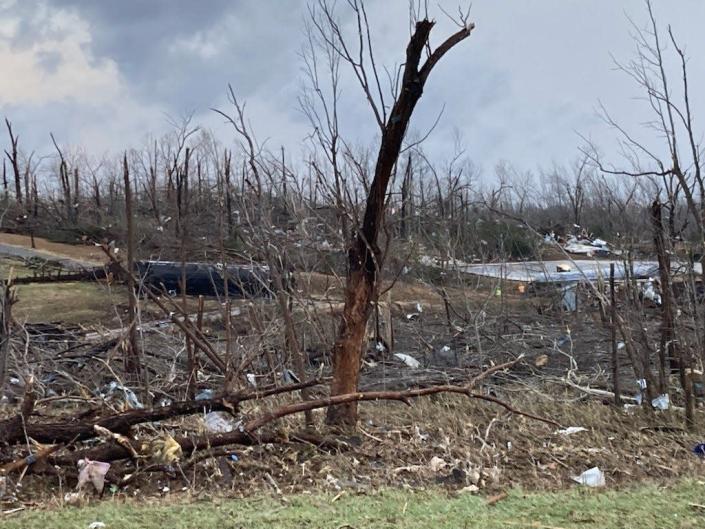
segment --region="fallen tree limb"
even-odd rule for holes
[[[55,445],[51,446],[47,446],[40,449],[36,452],[27,456],[4,465],[0,469],[0,477],[15,471],[21,470],[34,464],[43,461],[52,454],[63,448],[63,445]]]
[[[92,420],[78,420],[74,417],[61,422],[49,423],[31,423],[27,420],[29,414],[20,415],[0,422],[0,443],[16,444],[24,441],[26,437],[30,437],[41,443],[59,443],[93,438],[98,436],[94,427],[98,426],[115,433],[124,434],[128,433],[130,427],[139,424],[158,421],[189,414],[198,413],[205,409],[213,411],[236,411],[238,405],[242,402],[295,391],[315,386],[321,383],[318,378],[300,383],[276,387],[268,387],[258,391],[236,392],[212,399],[196,400],[175,402],[167,406],[150,409],[135,409]],[[23,403],[23,410],[27,406]]]
[[[488,401],[502,406],[510,412],[557,427],[562,427],[559,423],[553,420],[518,410],[507,403],[497,398],[473,392],[470,387],[454,386],[447,385],[401,391],[376,391],[364,393],[355,393],[335,396],[322,399],[301,402],[285,406],[261,416],[245,424],[244,429],[248,432],[253,432],[267,424],[284,417],[290,415],[308,410],[318,409],[355,401],[359,402],[366,401],[393,400],[400,401],[408,405],[412,404],[410,399],[442,393],[451,393],[464,395],[470,398]]]
[[[449,393],[460,394],[471,398],[490,402],[500,405],[512,413],[545,423],[561,429],[561,424],[553,420],[520,410],[497,398],[473,392],[471,388],[459,386],[438,386],[429,388],[401,391],[382,391],[341,395],[321,399],[305,401],[283,406],[269,413],[264,414],[245,423],[241,431],[192,437],[180,437],[175,439],[185,454],[197,450],[214,448],[229,445],[255,445],[278,438],[269,433],[258,435],[257,430],[284,417],[309,410],[325,408],[338,404],[355,401],[359,402],[366,401],[393,400],[411,404],[411,399],[441,393]],[[104,461],[112,461],[130,457],[129,451],[118,445],[102,445],[97,447],[54,458],[52,462],[56,464],[73,464],[82,458]]]

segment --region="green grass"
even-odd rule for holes
[[[239,500],[219,499],[210,501],[180,502],[177,495],[166,503],[147,505],[132,500],[127,503],[107,500],[90,507],[28,512],[17,514],[0,521],[0,527],[7,529],[53,528],[60,529],[85,529],[92,521],[103,521],[108,529],[137,528],[183,529],[188,528],[250,529],[279,528],[330,528],[334,529],[411,528],[477,528],[488,529],[513,528],[566,529],[570,528],[629,529],[705,528],[705,508],[698,506],[704,503],[705,485],[701,482],[685,481],[676,486],[665,488],[647,485],[621,491],[597,491],[577,488],[555,493],[527,493],[512,491],[508,498],[490,507],[484,498],[470,495],[451,496],[442,491],[415,492],[398,490],[386,490],[366,495],[343,494],[336,502],[333,495],[320,494],[291,496],[285,501],[275,497],[263,496]]]

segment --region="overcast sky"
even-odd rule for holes
[[[209,108],[227,108],[225,93],[228,82],[247,103],[248,114],[259,138],[275,149],[284,144],[290,152],[300,152],[310,127],[296,104],[303,79],[299,52],[304,42],[306,0],[0,0],[0,113],[13,121],[25,149],[47,149],[50,130],[63,142],[78,145],[97,155],[138,145],[148,134],[159,135],[169,127],[169,118],[193,112],[197,122],[213,128],[224,142],[235,138]],[[524,169],[567,162],[576,156],[580,133],[597,140],[609,155],[614,153],[609,134],[595,112],[600,100],[623,122],[636,131],[645,118],[643,103],[634,100],[636,89],[628,78],[615,70],[610,54],[624,60],[634,56],[627,14],[640,24],[647,20],[642,0],[474,0],[470,18],[478,25],[470,38],[452,51],[433,73],[413,121],[413,128],[423,134],[445,107],[441,122],[428,140],[427,149],[437,158],[449,157],[458,136],[469,157],[488,171],[502,158]],[[702,37],[705,4],[702,0],[654,1],[659,22],[671,25],[690,55],[695,107],[705,107],[705,42]],[[379,62],[391,67],[401,62],[409,33],[407,0],[367,0]],[[341,117],[343,130],[352,143],[369,144],[375,139],[372,118],[356,85],[347,82],[343,89],[346,105]],[[439,23],[433,31],[433,43],[455,30],[435,2],[429,1],[429,12]],[[352,22],[342,0],[338,2],[342,22]],[[441,1],[447,11],[456,11],[457,1]]]

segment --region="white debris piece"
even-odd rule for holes
[[[670,403],[669,394],[662,394],[652,400],[652,407],[659,410],[665,410],[669,409]]]
[[[556,431],[557,434],[566,435],[571,435],[573,434],[582,432],[588,430],[584,427],[577,427],[573,426],[571,427],[564,428]]]
[[[656,290],[653,279],[650,278],[642,287],[642,294],[643,298],[653,301],[656,305],[660,306],[662,302],[661,296]]]
[[[604,473],[597,467],[594,467],[587,470],[578,476],[572,476],[573,480],[578,483],[590,487],[602,487],[606,485]]]
[[[105,476],[111,465],[106,462],[97,461],[86,459],[80,459],[77,464],[79,472],[78,479],[77,488],[79,491],[90,482],[99,494],[104,489]]]
[[[246,379],[252,388],[256,389],[257,387],[256,377],[255,374],[251,373],[247,373],[246,375]]]
[[[235,422],[231,417],[221,412],[210,412],[205,415],[204,421],[205,420],[206,427],[210,432],[217,433],[229,433],[236,429],[241,424]]]
[[[395,353],[394,356],[408,367],[413,368],[417,368],[421,367],[420,362],[411,356],[407,354],[401,353]]]
[[[441,458],[434,456],[429,463],[429,468],[430,468],[432,472],[436,473],[445,468],[447,465],[446,461],[445,461]]]
[[[104,529],[106,528],[106,524],[102,522],[98,521],[97,521],[90,523],[87,527],[87,529]]]

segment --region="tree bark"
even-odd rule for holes
[[[127,276],[128,300],[128,337],[124,363],[126,372],[134,375],[141,380],[141,365],[138,345],[137,340],[137,311],[134,272],[134,223],[132,207],[132,194],[130,177],[126,154],[123,159],[123,171],[125,202],[127,257],[126,267],[129,272]]]
[[[382,265],[382,254],[377,244],[379,231],[384,219],[385,198],[389,181],[394,167],[397,162],[407,128],[414,109],[423,92],[424,85],[433,67],[448,50],[470,35],[474,26],[470,25],[463,28],[450,37],[431,54],[420,69],[421,54],[428,44],[429,36],[434,23],[428,20],[422,20],[416,23],[415,30],[407,46],[404,70],[400,90],[389,117],[384,126],[373,179],[369,189],[362,226],[357,232],[348,253],[348,271],[345,294],[345,303],[336,341],[333,348],[333,378],[331,385],[331,396],[355,393],[357,389],[366,327],[376,293],[377,277]],[[357,424],[357,401],[353,400],[328,408],[326,421],[329,425],[349,426]]]
[[[5,121],[11,144],[11,152],[5,151],[5,153],[10,161],[12,167],[15,184],[15,189],[16,201],[21,204],[23,200],[21,185],[21,177],[19,168],[18,153],[17,144],[18,146],[18,137],[14,135],[11,124],[6,117]]]

